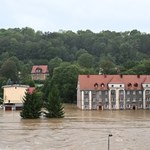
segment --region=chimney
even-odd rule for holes
[[[108,77],[106,76],[108,75],[104,74],[104,78]]]
[[[124,75],[120,74],[120,78],[123,78],[123,76]]]
[[[140,78],[140,75],[137,75],[137,78]]]
[[[90,75],[88,73],[87,78],[90,78]]]

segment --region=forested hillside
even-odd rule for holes
[[[64,90],[61,94],[63,98],[66,97],[66,98],[75,99],[75,88],[78,74],[86,74],[84,73],[96,74],[100,73],[105,74],[150,74],[150,34],[142,33],[136,30],[121,32],[102,31],[98,33],[94,33],[90,30],[82,31],[80,30],[75,33],[71,31],[49,32],[34,31],[34,29],[26,27],[21,29],[17,28],[11,29],[0,29],[0,80],[1,86],[10,82],[20,82],[26,84],[33,84],[30,77],[30,73],[32,65],[37,64],[45,64],[49,65],[50,72],[51,74],[49,82],[57,84],[60,89],[62,88],[62,84]],[[70,88],[71,93],[67,93]],[[68,77],[70,79],[68,82]]]

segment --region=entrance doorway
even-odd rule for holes
[[[102,110],[102,106],[100,104],[99,106],[99,110]]]

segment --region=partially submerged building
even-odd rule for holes
[[[32,93],[35,88],[31,88],[27,85],[21,85],[15,84],[13,85],[6,85],[2,87],[3,89],[3,106],[4,110],[18,110],[22,109],[23,103],[23,99],[24,97],[26,92]]]
[[[102,109],[150,109],[150,75],[79,75],[78,79],[77,92],[77,107],[83,110]]]

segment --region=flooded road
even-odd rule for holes
[[[0,150],[108,150],[108,135],[112,133],[112,137],[109,137],[110,145],[110,150],[150,150],[150,110],[129,110],[111,111],[107,110],[103,111],[84,111],[77,109],[75,105],[65,105],[65,118],[61,119],[48,119],[44,118],[33,120],[25,120],[21,119],[18,111],[6,111],[0,110]]]

